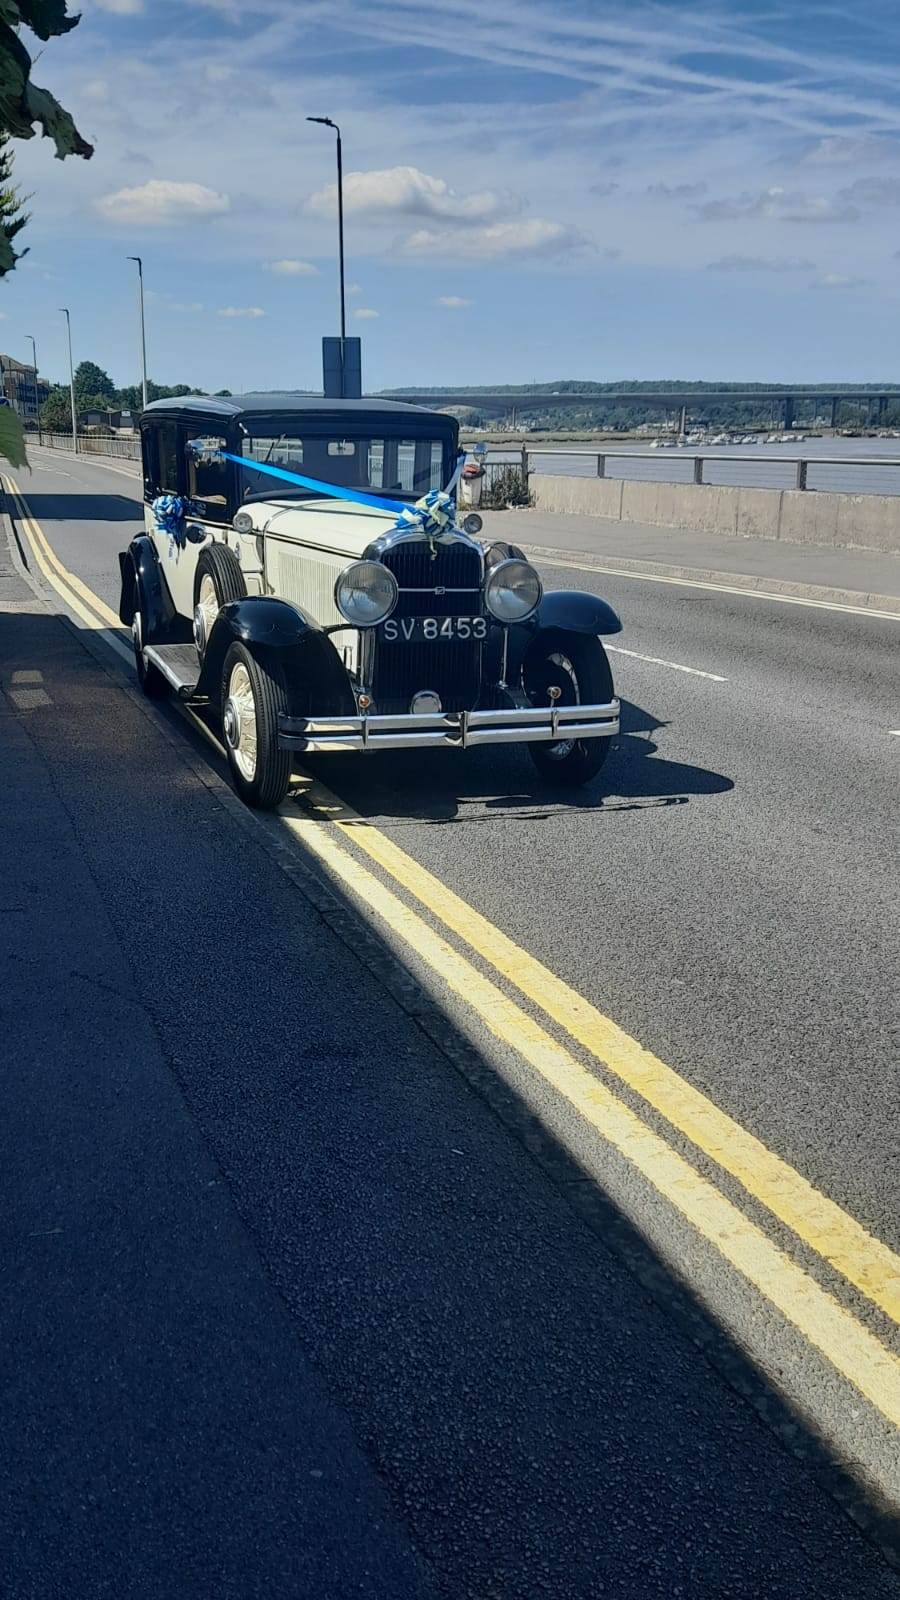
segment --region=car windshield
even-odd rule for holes
[[[445,445],[439,438],[388,438],[367,433],[339,436],[303,433],[293,429],[282,433],[248,431],[242,442],[242,453],[247,463],[243,470],[243,499],[288,495],[292,498],[315,497],[317,490],[285,484],[263,472],[253,470],[251,462],[277,467],[323,483],[413,501],[433,489],[443,488]]]

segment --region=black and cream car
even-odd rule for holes
[[[253,807],[276,807],[288,791],[294,755],[524,742],[545,780],[581,784],[598,772],[619,725],[619,707],[600,636],[620,631],[619,618],[601,598],[585,593],[544,591],[538,573],[514,545],[480,539],[481,518],[446,518],[439,528],[397,512],[452,483],[458,460],[458,425],[452,417],[403,404],[263,394],[224,398],[191,397],[155,402],[141,420],[145,528],[121,555],[121,622],[132,628],[138,678],[150,698],[175,693],[219,724],[237,791]]]

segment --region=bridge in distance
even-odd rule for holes
[[[900,388],[830,388],[826,390],[799,387],[791,389],[703,390],[616,390],[587,393],[555,392],[509,394],[468,392],[462,389],[453,393],[393,393],[385,397],[435,409],[469,406],[483,411],[522,412],[543,406],[551,400],[555,407],[577,408],[593,404],[642,406],[671,410],[691,409],[718,403],[747,403],[769,406],[774,416],[778,407],[782,407],[785,429],[793,427],[798,410],[815,407],[811,415],[822,415],[825,407],[831,407],[831,425],[836,427],[842,404],[866,405],[869,420],[880,419],[890,401],[900,401]]]

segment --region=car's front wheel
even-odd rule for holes
[[[235,554],[222,542],[215,542],[200,552],[195,577],[193,631],[198,654],[202,660],[215,622],[222,607],[231,601],[244,598],[247,592],[243,571]]]
[[[607,657],[600,640],[591,635],[567,633],[560,630],[549,630],[539,636],[526,658],[523,669],[523,688],[534,706],[546,707],[553,702],[560,707],[582,704],[608,704],[614,697],[613,680]],[[562,785],[581,785],[591,780],[605,763],[611,741],[609,737],[529,743],[528,749],[536,768],[547,781]],[[551,700],[551,688],[560,692]]]
[[[291,771],[290,755],[278,744],[278,716],[287,712],[287,694],[284,681],[277,667],[269,670],[242,644],[233,642],[226,655],[223,668],[222,695],[222,730],[234,787],[246,804],[258,809],[273,809],[282,802],[289,786]]]

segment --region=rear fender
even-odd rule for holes
[[[551,630],[600,636],[622,632],[621,620],[609,604],[599,596],[577,591],[552,591],[544,594],[536,614],[525,623],[512,627],[509,631],[507,681],[516,683],[526,654],[540,634]]]
[[[280,669],[287,685],[290,716],[332,715],[355,715],[358,709],[348,673],[332,643],[314,619],[297,606],[272,596],[248,596],[223,606],[210,634],[196,694],[218,704],[221,694],[221,680],[225,657],[232,643],[241,642],[269,670]]]

